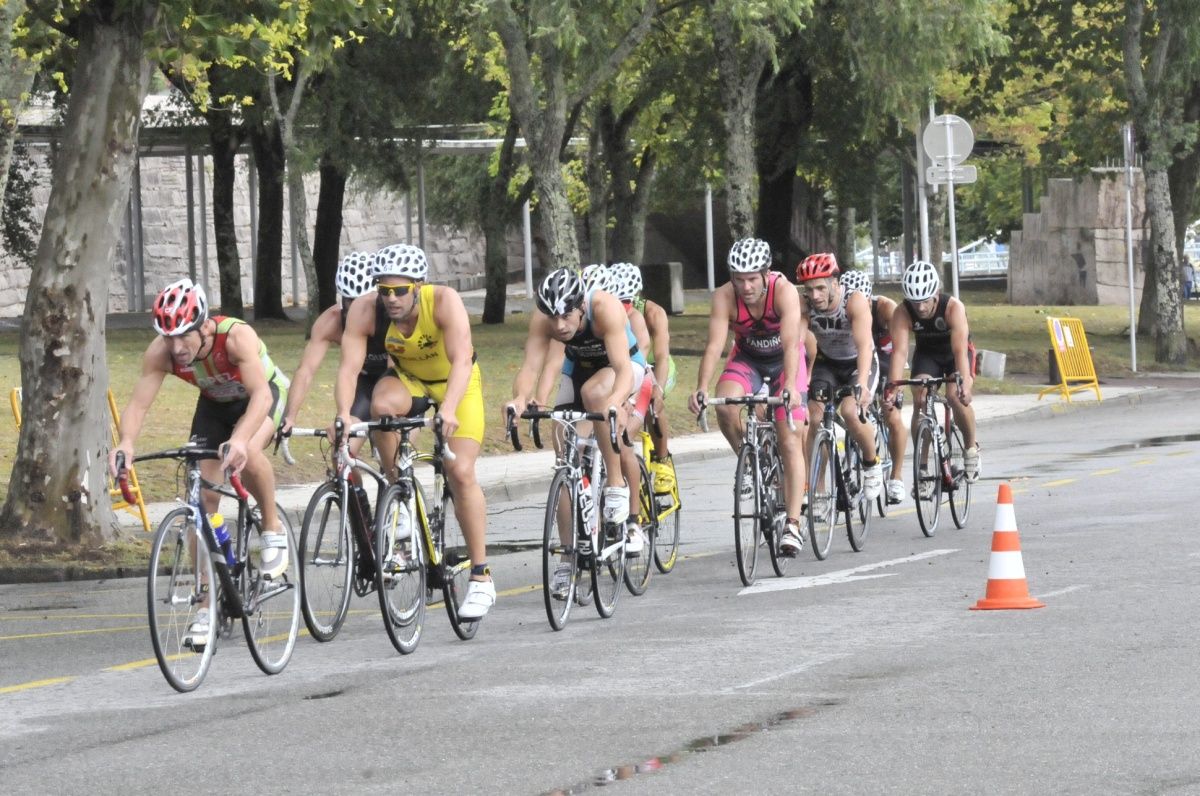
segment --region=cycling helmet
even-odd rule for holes
[[[862,270],[853,269],[845,272],[840,275],[840,283],[844,287],[847,294],[855,291],[860,292],[869,300],[872,296],[872,286],[871,279],[867,272]]]
[[[918,260],[907,266],[902,275],[901,285],[904,298],[912,302],[920,302],[936,296],[940,288],[940,279],[937,269],[930,262]]]
[[[375,279],[385,276],[407,277],[416,281],[424,281],[428,274],[428,259],[421,248],[407,244],[394,244],[381,249],[374,254],[371,276]]]
[[[769,244],[765,241],[754,238],[744,238],[735,242],[730,249],[727,261],[730,272],[737,273],[755,273],[767,270],[771,263],[771,253]]]
[[[592,264],[583,267],[581,275],[587,292],[598,290],[609,293],[614,293],[614,280],[610,271],[604,265]]]
[[[345,298],[357,298],[370,290],[372,286],[371,275],[372,262],[373,256],[366,252],[351,252],[344,257],[338,267],[335,277],[335,284],[338,294]]]
[[[613,293],[623,301],[632,301],[643,291],[643,281],[639,268],[631,263],[619,262],[610,266],[610,271],[614,279]]]
[[[559,268],[547,274],[539,284],[536,296],[537,309],[552,317],[565,315],[582,305],[585,294],[584,280],[578,272],[569,268]]]
[[[208,305],[206,296],[202,287],[193,283],[189,278],[184,278],[167,286],[159,293],[154,302],[152,312],[152,325],[158,333],[165,336],[179,336],[200,326],[208,317]]]
[[[810,255],[797,267],[796,276],[798,283],[816,279],[837,277],[840,271],[834,254],[826,252]]]

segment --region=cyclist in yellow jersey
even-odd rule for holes
[[[474,356],[469,318],[459,294],[449,287],[426,284],[428,261],[420,247],[397,243],[375,253],[372,270],[376,291],[354,300],[347,315],[341,343],[342,357],[334,393],[338,414],[348,425],[358,377],[366,355],[367,343],[377,332],[376,302],[382,303],[389,321],[384,343],[393,367],[376,385],[371,402],[371,417],[423,414],[430,401],[438,403],[445,435],[456,459],[444,462],[446,476],[454,497],[455,514],[462,528],[472,563],[470,582],[459,615],[466,620],[481,619],[495,602],[495,589],[486,560],[486,504],[476,477],[475,464],[481,449],[484,427],[483,399],[480,372]],[[382,435],[378,447],[383,462],[394,462],[397,442],[392,435]]]

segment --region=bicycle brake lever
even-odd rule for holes
[[[535,417],[531,421],[530,428],[530,432],[536,448],[543,449],[544,447],[540,434],[540,419]],[[530,411],[537,411],[538,405],[532,401],[527,408]]]
[[[516,424],[516,410],[514,406],[510,404],[506,407],[506,432],[509,437],[514,450],[518,452],[522,450],[522,446],[519,435],[519,431]]]

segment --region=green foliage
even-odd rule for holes
[[[36,174],[33,161],[19,138],[14,147],[4,195],[2,217],[4,249],[26,265],[31,265],[40,233],[40,225],[34,217],[35,207],[32,192],[36,184]]]

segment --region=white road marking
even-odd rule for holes
[[[744,588],[739,592],[739,596],[805,588],[851,582],[857,580],[886,577],[896,573],[858,577],[859,573],[958,552],[958,549],[937,549],[931,551],[901,558],[882,561],[849,569],[836,571],[817,576],[795,577],[760,581],[752,586]]]
[[[1078,584],[1067,587],[1058,590],[1037,595],[1037,599],[1042,599],[1059,596],[1083,589],[1088,588],[1088,584]]]

